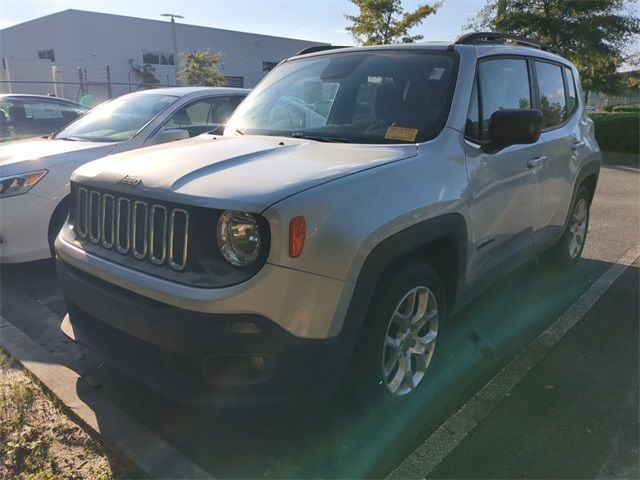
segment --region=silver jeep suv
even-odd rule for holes
[[[189,402],[316,400],[328,398],[345,376],[354,376],[358,392],[370,398],[404,398],[429,380],[425,375],[436,346],[439,325],[498,277],[539,253],[555,266],[570,266],[580,259],[601,160],[591,120],[586,116],[577,70],[553,48],[519,37],[487,33],[466,35],[454,43],[314,49],[285,60],[264,79],[232,116],[223,135],[205,134],[192,139],[126,153],[81,166],[72,176],[73,203],[68,222],[56,241],[58,271],[69,312],[61,326],[67,335],[90,346],[113,364],[174,399]]]

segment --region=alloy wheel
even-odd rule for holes
[[[412,392],[422,380],[432,357],[438,332],[438,307],[436,299],[431,290],[424,286],[416,286],[406,293],[398,304],[388,324],[382,351],[382,375],[386,387],[393,396],[402,396]]]

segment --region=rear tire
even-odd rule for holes
[[[364,322],[343,385],[350,400],[362,404],[385,402],[402,402],[411,397],[427,380],[429,365],[435,349],[439,323],[445,316],[446,311],[444,289],[436,272],[427,263],[416,261],[403,264],[384,275],[380,281]]]
[[[577,263],[582,254],[586,240],[589,225],[591,194],[584,186],[580,186],[571,209],[567,226],[560,240],[544,254],[542,258],[545,263],[551,267],[565,269],[572,267]]]

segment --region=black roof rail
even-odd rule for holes
[[[463,35],[456,40],[454,44],[476,45],[481,44],[512,43],[517,45],[529,47],[553,53],[562,56],[562,52],[557,48],[541,42],[522,36],[514,34],[497,32],[476,32]]]
[[[322,45],[315,46],[311,46],[301,50],[292,56],[298,56],[313,53],[329,50],[339,49],[344,48],[349,48],[345,46]]]

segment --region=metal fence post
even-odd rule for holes
[[[106,68],[107,85],[108,95],[109,100],[113,97],[112,92],[111,75],[110,71],[110,67],[107,63]]]

